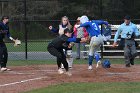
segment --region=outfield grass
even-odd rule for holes
[[[45,42],[28,42],[28,52],[30,52],[34,51],[35,53],[35,51],[46,52],[47,50],[48,42],[47,41]],[[7,48],[9,52],[24,52],[25,50],[25,43],[22,43],[20,46],[16,47],[12,46],[15,44],[11,43],[6,43]]]
[[[48,64],[46,65],[52,64],[56,64],[56,60],[52,59],[53,60],[9,60],[8,62],[8,66],[18,66],[31,65],[39,65]],[[87,62],[87,60],[74,60],[74,64],[86,64]]]
[[[32,65],[38,65],[49,64],[47,65],[52,64],[56,64],[56,61],[54,60],[9,60],[8,62],[8,66],[19,66]]]
[[[49,42],[45,41],[47,42],[43,41],[45,42],[28,42],[28,52],[46,52],[47,51],[47,47]],[[6,43],[6,45],[9,53],[10,52],[24,52],[25,50],[25,43],[23,42],[20,46],[16,47],[15,48],[13,43]],[[73,51],[76,51],[76,46],[74,46],[73,49]]]
[[[140,82],[120,82],[114,83],[116,82],[112,83],[114,82],[110,83],[68,83],[56,85],[50,86],[46,88],[39,89],[28,92],[24,92],[27,93],[139,93],[140,91]]]
[[[8,62],[8,66],[18,66],[31,65],[37,65],[50,64],[56,64],[56,60],[52,59],[53,60],[49,59],[51,60],[9,60]],[[124,64],[124,59],[109,59],[112,65],[113,64]],[[74,60],[74,64],[87,64],[88,61],[83,59],[79,59],[81,60]],[[135,64],[140,64],[140,63],[139,59],[136,59],[135,62]],[[92,63],[95,64],[95,61]]]

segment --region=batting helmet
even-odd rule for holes
[[[110,62],[107,58],[106,61],[105,59],[102,63],[102,66],[105,68],[110,68],[111,63]]]
[[[90,20],[88,18],[86,15],[82,15],[84,16],[81,16],[80,21],[82,24]]]

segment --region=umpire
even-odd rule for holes
[[[7,25],[9,21],[9,17],[7,16],[3,16],[0,23],[0,57],[1,71],[11,70],[6,67],[8,56],[8,54],[6,46],[3,40],[5,37],[6,35],[10,40],[15,41],[11,36],[10,34],[8,25]]]
[[[136,46],[138,45],[134,39],[135,38],[139,36],[140,36],[140,32],[138,30],[137,26],[131,22],[131,19],[129,15],[128,15],[124,17],[124,22],[125,23],[121,24],[116,33],[114,39],[113,47],[115,47],[117,44],[117,40],[119,36],[120,35],[121,35],[121,39],[119,45],[120,48],[121,46],[124,50],[125,64],[126,67],[130,67],[130,65],[134,65],[134,59],[137,55],[137,53]]]

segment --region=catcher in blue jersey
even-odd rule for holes
[[[101,63],[100,58],[99,52],[98,54],[97,51],[101,44],[103,44],[104,39],[106,41],[107,39],[111,39],[110,38],[106,38],[106,36],[102,35],[101,36],[101,31],[99,27],[99,25],[104,24],[108,26],[108,22],[101,20],[95,20],[89,21],[88,17],[87,16],[83,16],[81,18],[80,17],[81,25],[77,26],[77,28],[80,27],[85,27],[87,31],[88,32],[91,39],[90,41],[89,54],[88,64],[89,63],[88,69],[91,70],[92,70],[92,62],[94,58],[95,58],[95,59],[97,63],[96,68],[98,67],[99,63]]]

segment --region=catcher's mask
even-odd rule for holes
[[[110,59],[107,59],[102,62],[102,66],[105,68],[110,68],[111,66],[110,67],[111,64],[109,60]]]

